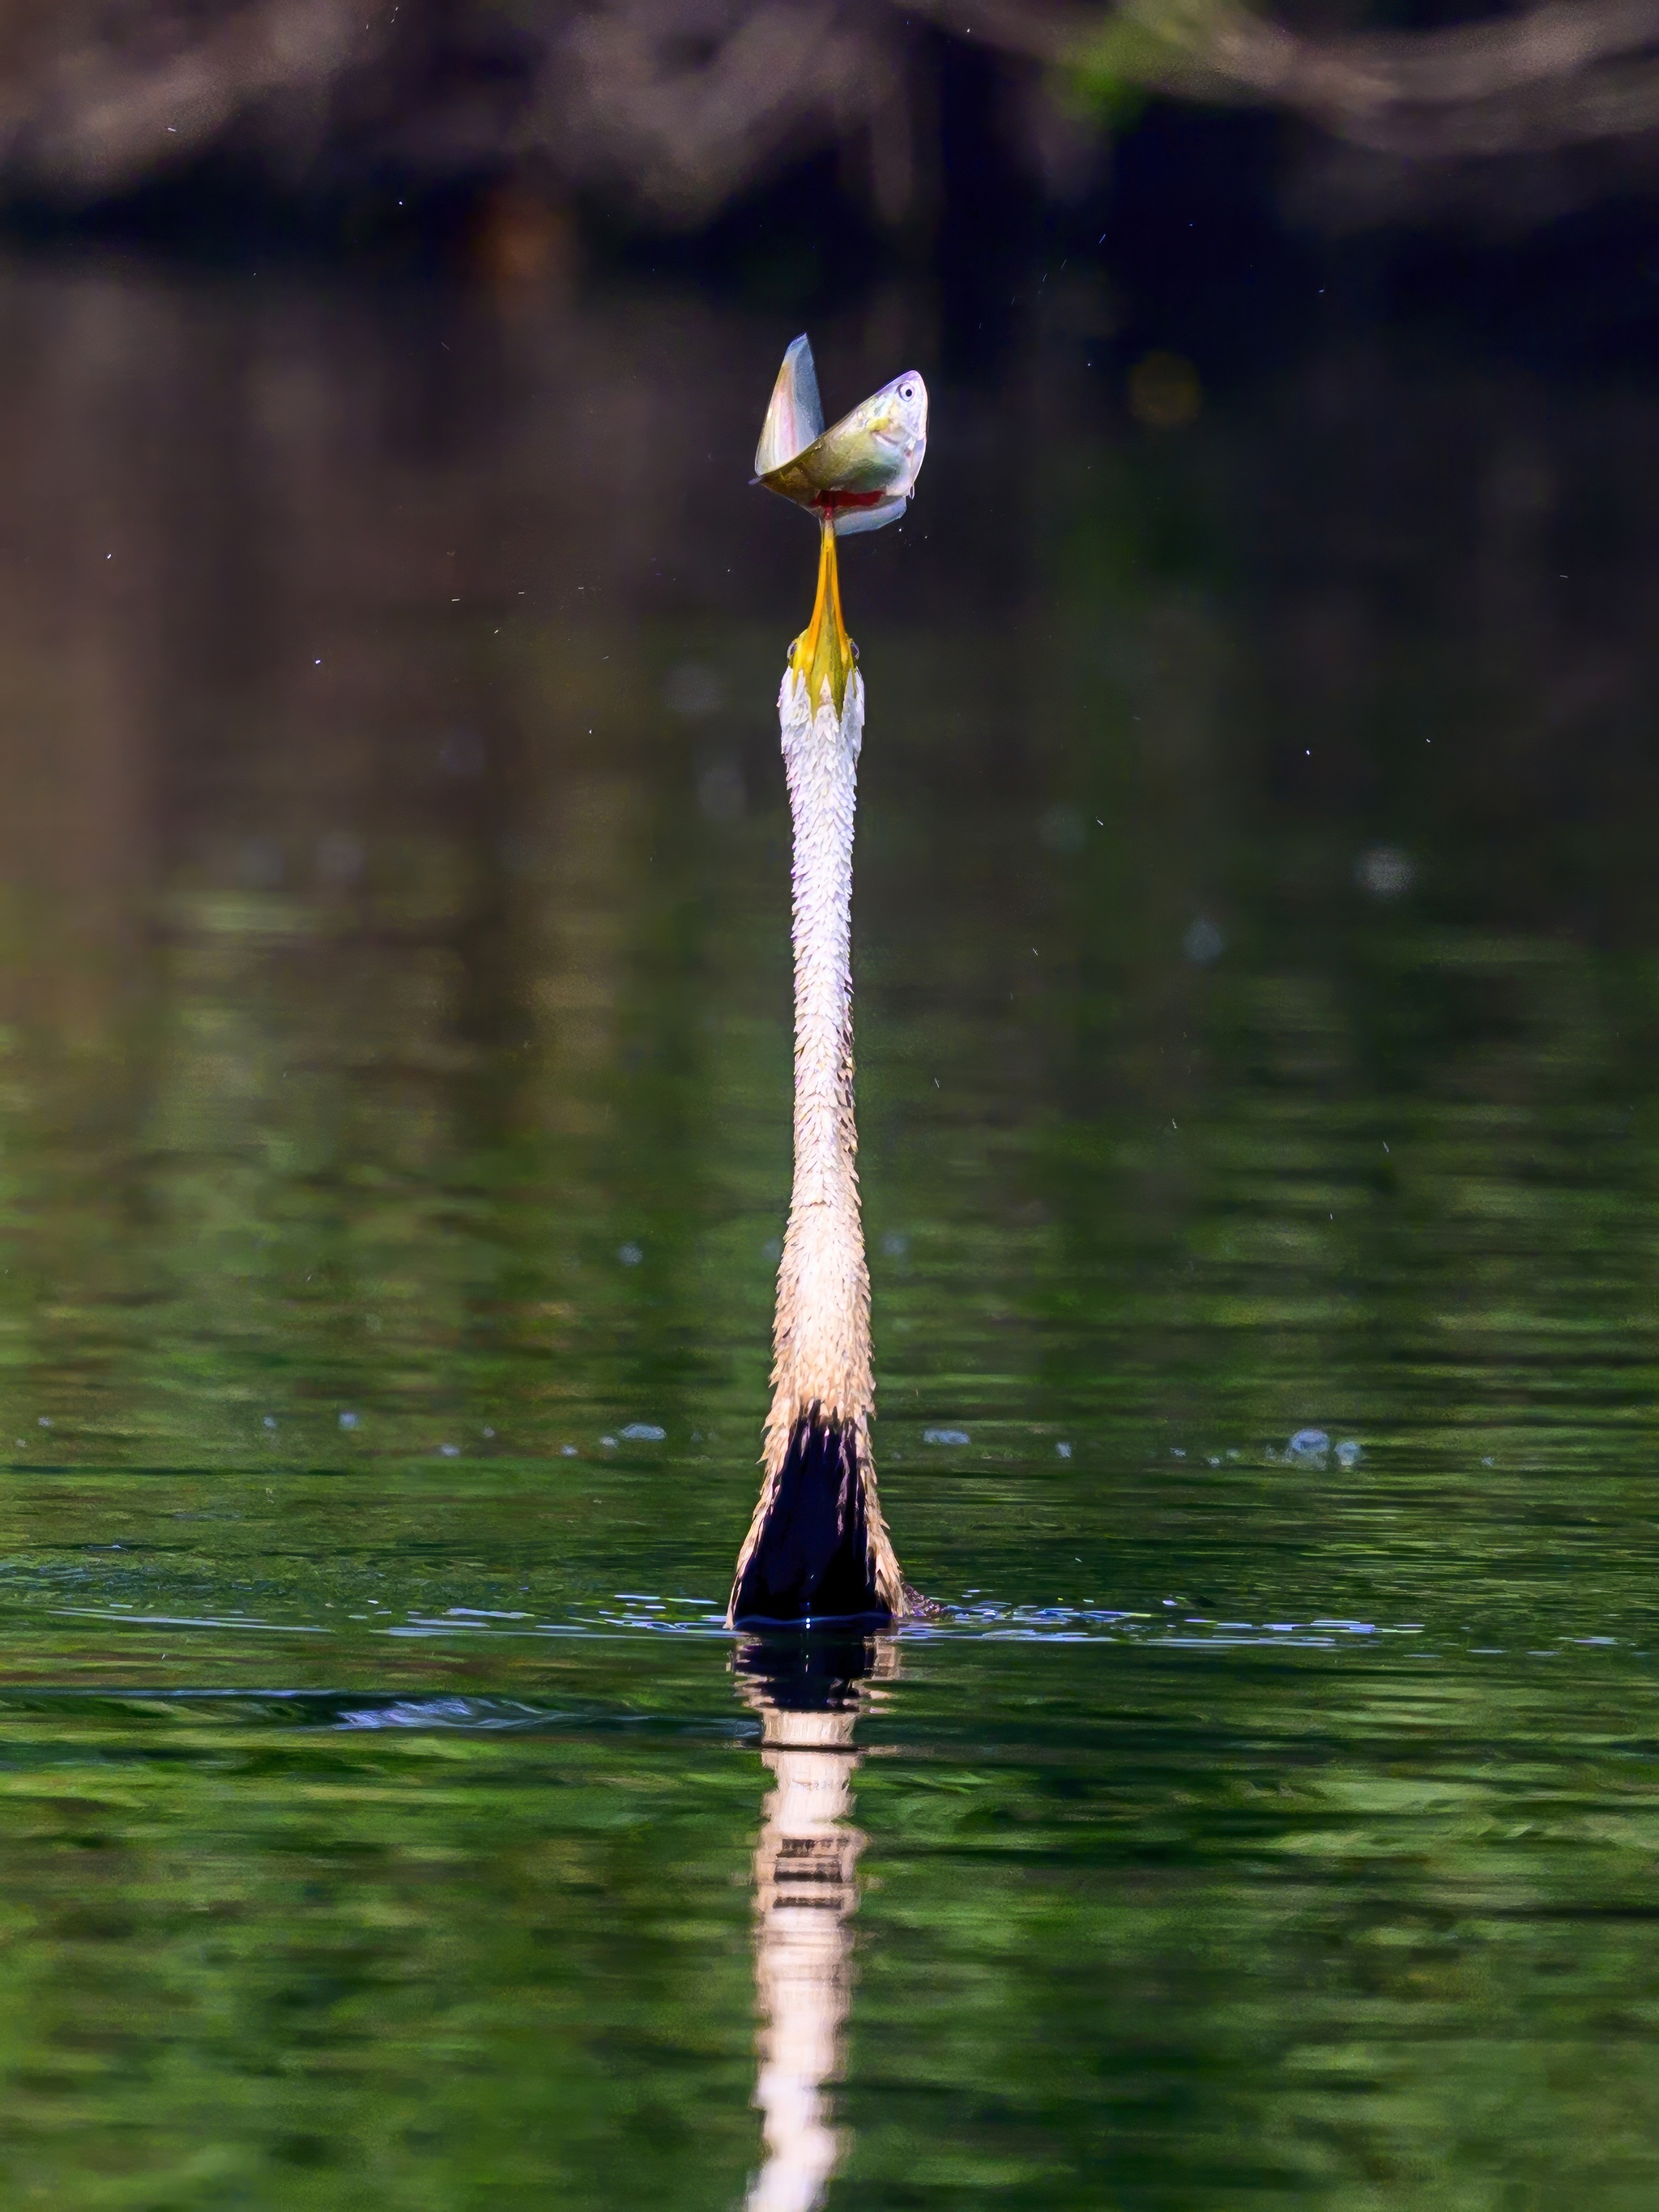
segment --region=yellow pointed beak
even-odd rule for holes
[[[845,629],[840,598],[836,534],[833,514],[821,516],[821,548],[817,592],[812,616],[805,630],[793,641],[789,665],[805,682],[814,713],[823,702],[826,682],[837,716],[842,713],[848,679],[854,664],[854,650]]]

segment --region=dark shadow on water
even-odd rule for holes
[[[848,1623],[752,1632],[741,1637],[732,1663],[744,1699],[763,1713],[790,1711],[857,1713],[866,1694],[866,1684],[895,1680],[898,1668],[894,1638]]]

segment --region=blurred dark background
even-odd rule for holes
[[[1404,288],[1468,316],[1577,326],[1581,340],[1626,339],[1650,325],[1656,287],[1649,248],[1659,139],[1659,0],[1577,0],[1472,14],[1446,0],[1304,0],[1274,17],[1218,0],[1145,0],[1113,10],[1085,0],[6,0],[0,6],[0,196],[19,236],[124,235],[233,258],[248,248],[331,250],[390,267],[444,265],[505,284],[568,276],[579,266],[644,258],[780,303],[839,295],[894,269],[939,281],[958,342],[995,333],[1007,273],[1055,254],[1106,247],[1115,269],[1237,349],[1258,347],[1316,267],[1381,313]]]
[[[857,916],[866,1183],[876,1228],[983,1220],[988,1286],[1079,1219],[1181,1270],[1263,1157],[1249,1118],[1299,1099],[1340,1152],[1338,1100],[1383,1101],[1376,1158],[1407,1095],[1446,1136],[1422,1218],[1438,1223],[1490,1162],[1490,1113],[1512,1117],[1519,1187],[1550,1115],[1659,1096],[1651,979],[1659,545],[1650,87],[1659,0],[1597,0],[1462,22],[1436,12],[989,4],[899,8],[874,0],[253,0],[0,8],[0,1118],[35,1257],[9,1277],[18,1347],[108,1451],[137,1393],[211,1342],[222,1380],[158,1402],[227,1449],[276,1362],[317,1364],[381,1278],[407,1279],[398,1349],[412,1436],[514,1282],[609,1253],[615,1309],[585,1291],[582,1322],[758,1403],[788,1139],[787,828],[773,709],[779,658],[809,604],[811,534],[746,478],[781,349],[810,327],[832,410],[914,365],[934,400],[927,471],[905,523],[848,550],[845,589],[871,686]],[[1271,1183],[1264,1279],[1349,1279],[1335,1163]],[[500,1247],[444,1234],[492,1176],[544,1195],[503,1213]],[[1623,1188],[1625,1124],[1584,1168],[1598,1192]],[[312,1229],[354,1256],[331,1305]],[[1542,1232],[1517,1199],[1514,1267],[1532,1268]],[[1237,1151],[1194,1166],[1202,1112]],[[1440,1303],[1422,1232],[1404,1276]],[[994,1370],[1017,1375],[999,1291]]]
[[[760,1787],[717,1622],[753,1497],[791,1147],[790,838],[775,699],[813,588],[813,532],[748,476],[782,349],[809,329],[831,411],[913,366],[932,395],[927,464],[904,520],[846,547],[842,580],[868,689],[854,903],[860,1178],[872,1278],[883,1497],[918,1585],[963,1609],[908,1647],[858,1786],[871,1843],[842,2123],[860,2206],[1121,2212],[1632,2212],[1656,2201],[1652,1476],[1659,1440],[1659,0],[1588,0],[1465,20],[1429,3],[951,0],[0,0],[0,2201],[71,2212],[576,2212],[732,2204],[756,2147],[745,1889]]]

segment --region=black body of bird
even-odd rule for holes
[[[794,1425],[764,1524],[740,1570],[731,1605],[733,1620],[749,1623],[888,1617],[889,1608],[878,1594],[865,1484],[860,1479],[858,1439],[853,1430],[809,1413]]]

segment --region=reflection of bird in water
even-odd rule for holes
[[[758,2066],[755,2100],[762,2113],[765,2160],[750,2191],[747,2212],[806,2212],[821,2201],[842,2153],[825,2087],[840,2072],[842,2037],[852,1996],[852,1916],[857,1906],[856,1866],[865,1837],[844,1821],[852,1807],[851,1778],[859,1759],[852,1747],[861,1676],[893,1672],[894,1647],[856,1638],[845,1643],[740,1648],[736,1663],[746,1698],[763,1716],[763,1759],[775,1778],[754,1859]]]
[[[879,1509],[868,1432],[873,1406],[869,1297],[856,1169],[851,1022],[850,904],[856,773],[864,724],[864,685],[841,613],[836,537],[880,526],[904,510],[926,451],[927,396],[921,377],[908,371],[825,432],[810,348],[803,337],[785,355],[756,456],[757,480],[815,513],[821,526],[817,592],[811,623],[791,648],[780,696],[780,717],[794,833],[795,1095],[793,1188],[776,1294],[773,1402],[767,1424],[762,1493],[737,1565],[729,1611],[732,1621],[902,1616],[922,1603],[904,1583]]]

